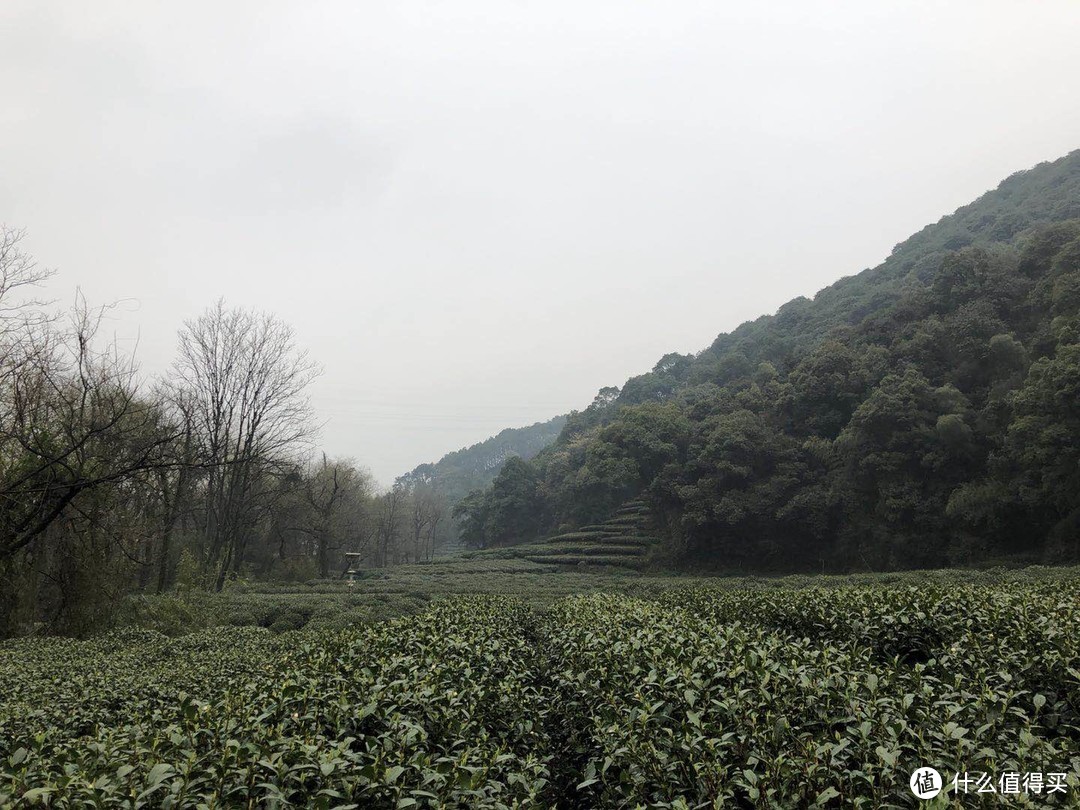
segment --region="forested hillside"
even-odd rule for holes
[[[417,485],[429,485],[435,487],[452,507],[471,491],[488,486],[508,459],[518,457],[527,460],[555,441],[566,422],[566,415],[560,415],[547,421],[520,428],[507,428],[484,441],[444,455],[438,462],[421,464],[398,479],[398,483],[410,487]]]
[[[556,443],[527,464],[508,465],[486,493],[476,493],[458,507],[464,535],[478,546],[518,542],[602,520],[627,499],[644,497],[670,560],[678,564],[740,570],[882,569],[972,563],[1004,557],[1044,561],[1077,560],[1080,529],[1080,151],[1007,178],[999,187],[899,244],[885,262],[725,334],[696,356],[668,354],[650,372],[601,391],[590,408],[571,414]]]

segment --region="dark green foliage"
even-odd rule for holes
[[[627,499],[644,498],[666,542],[667,560],[725,570],[872,570],[966,564],[993,557],[1056,561],[1080,559],[1080,454],[1080,183],[1080,151],[1009,178],[996,189],[899,245],[882,265],[783,306],[778,313],[740,326],[694,358],[668,354],[652,371],[608,392],[581,414],[572,414],[558,441],[533,460],[547,534],[601,522]],[[474,495],[473,505],[482,510],[492,495]]]
[[[498,547],[534,537],[544,518],[536,471],[519,457],[512,457],[503,465],[487,494],[471,493],[454,507],[453,516],[458,520],[462,537],[470,545],[482,547]]]
[[[96,642],[26,641],[17,651],[19,668],[3,667],[7,689],[0,708],[0,805],[20,798],[27,806],[51,800],[53,806],[116,805],[139,807],[266,806],[315,808],[437,806],[505,807],[534,802],[546,787],[545,699],[537,680],[538,656],[525,632],[529,618],[521,604],[474,600],[436,609],[425,616],[348,633],[278,637],[250,630],[202,634],[171,642],[158,636],[129,634]]]
[[[566,724],[581,767],[582,804],[595,807],[909,807],[908,776],[920,762],[936,762],[940,770],[1024,770],[1024,763],[1059,761],[1058,769],[1080,775],[1076,645],[1059,634],[1077,608],[1075,588],[960,587],[943,588],[806,590],[798,592],[719,591],[706,588],[670,592],[657,603],[600,595],[569,600],[555,607],[551,641],[557,690],[570,718]],[[963,806],[980,806],[979,797],[967,797]]]
[[[1014,406],[1016,417],[1008,429],[1006,450],[1016,472],[1015,478],[1020,502],[1034,520],[1039,520],[1051,534],[1050,552],[1055,559],[1075,559],[1080,552],[1080,534],[1076,531],[1080,510],[1080,360],[1080,345],[1070,333],[1052,357],[1042,358],[1032,365],[1025,384],[1015,397]]]
[[[630,583],[636,596],[610,593],[572,596],[540,609],[513,597],[466,597],[440,603],[416,616],[373,626],[274,635],[257,628],[220,628],[176,638],[133,628],[87,641],[51,638],[0,642],[0,805],[71,807],[480,807],[745,807],[911,807],[908,777],[915,767],[933,763],[947,778],[957,770],[1064,772],[1069,792],[1037,797],[1042,806],[1072,806],[1080,783],[1080,594],[1075,571],[1042,570],[972,574],[963,581],[954,573],[881,577],[774,582],[609,579],[608,586]],[[997,796],[954,797],[966,807],[997,806]]]
[[[471,491],[488,486],[509,458],[518,457],[527,460],[555,440],[566,422],[566,416],[557,416],[548,421],[521,428],[509,428],[484,441],[448,454],[435,463],[423,464],[398,479],[400,484],[431,484],[446,498],[449,506],[453,507]]]

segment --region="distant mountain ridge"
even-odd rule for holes
[[[489,486],[507,460],[514,457],[529,460],[556,439],[565,424],[566,416],[560,415],[546,421],[519,428],[508,428],[481,442],[446,454],[438,462],[422,464],[397,479],[399,483],[409,486],[417,484],[431,485],[443,495],[451,508],[471,491]]]
[[[604,388],[590,407],[570,414],[558,440],[528,463],[505,467],[486,494],[462,505],[461,530],[473,545],[499,545],[542,537],[604,520],[629,499],[642,498],[665,541],[663,553],[674,564],[745,570],[886,568],[971,563],[998,557],[1054,560],[1080,557],[1080,442],[1080,151],[1008,177],[995,189],[901,242],[882,265],[839,280],[810,299],[796,297],[773,314],[743,324],[696,355],[667,354],[647,373],[630,379],[620,388]]]

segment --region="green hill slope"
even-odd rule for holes
[[[605,521],[623,502],[641,497],[662,540],[661,556],[684,565],[747,570],[875,569],[971,563],[997,556],[1056,561],[1077,558],[1080,521],[1080,380],[1080,152],[1014,175],[990,192],[898,245],[885,262],[721,336],[698,356],[667,355],[649,372],[602,392],[588,409],[571,414],[557,441],[529,462],[502,473],[488,492],[461,504],[460,521],[474,543],[491,546],[542,537]]]
[[[444,455],[438,462],[422,464],[397,479],[398,483],[411,489],[414,485],[431,486],[446,499],[447,506],[451,510],[469,493],[489,486],[506,462],[512,458],[531,459],[540,451],[555,441],[566,422],[566,415],[560,415],[546,421],[520,428],[508,428],[481,442]],[[465,547],[457,538],[456,530],[440,544],[436,553],[442,556]]]

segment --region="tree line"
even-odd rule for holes
[[[68,313],[59,313],[33,293],[50,276],[21,247],[22,231],[0,229],[0,636],[42,626],[53,631],[81,633],[95,626],[132,590],[163,592],[178,584],[220,590],[231,578],[252,577],[299,580],[340,576],[349,563],[372,567],[431,559],[439,529],[448,521],[445,499],[429,481],[403,482],[381,493],[369,473],[354,462],[313,452],[317,426],[306,392],[320,368],[298,345],[293,330],[278,318],[216,303],[180,328],[176,358],[166,375],[144,380],[135,361],[101,334],[107,308],[93,308],[80,296]]]

